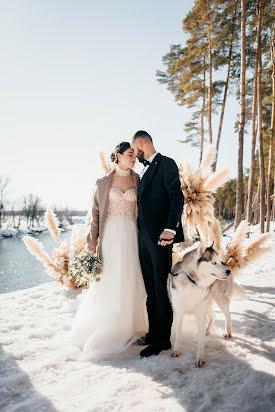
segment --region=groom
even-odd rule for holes
[[[139,254],[144,281],[147,294],[147,307],[149,323],[149,331],[142,341],[147,347],[140,352],[141,357],[146,357],[159,354],[163,350],[171,349],[170,337],[172,321],[172,309],[169,301],[167,289],[167,279],[172,263],[172,247],[173,243],[183,242],[184,238],[181,222],[181,216],[183,208],[184,200],[180,184],[178,167],[173,160],[156,152],[151,136],[145,131],[137,131],[132,139],[131,144],[139,161],[144,164],[144,168],[140,175],[140,180],[138,188],[138,218],[139,240]]]

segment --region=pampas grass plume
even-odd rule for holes
[[[101,152],[99,152],[99,155],[101,166],[105,173],[108,174],[112,169],[111,165],[107,162],[105,157],[103,153]]]
[[[214,163],[216,155],[216,151],[213,144],[209,144],[203,156],[203,158],[201,163],[200,168],[203,169],[210,166]]]
[[[212,175],[208,176],[203,185],[203,189],[204,191],[213,192],[227,180],[229,173],[229,169],[223,169],[218,172],[217,172]]]
[[[24,235],[23,240],[28,250],[32,255],[36,256],[37,259],[43,263],[46,268],[47,272],[53,277],[59,279],[60,275],[59,270],[55,264],[50,258],[48,254],[44,251],[42,243],[40,242],[36,239],[30,236],[25,236]]]
[[[80,252],[84,250],[86,243],[86,235],[81,232],[77,226],[74,226],[72,230],[71,237],[71,249],[72,257],[73,257],[77,256]]]
[[[47,225],[54,240],[58,243],[60,243],[59,236],[60,238],[60,230],[58,226],[58,220],[56,216],[51,208],[47,208],[46,212],[45,213],[45,218]]]
[[[270,233],[262,233],[264,234],[260,234],[247,245],[244,249],[244,261],[246,265],[247,265],[253,262],[263,255],[263,254],[271,251],[273,246],[269,245],[262,245],[271,237]]]
[[[216,218],[210,223],[209,234],[209,239],[212,245],[213,241],[214,243],[214,248],[218,253],[220,255],[222,251],[222,233],[220,223]]]

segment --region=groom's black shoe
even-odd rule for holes
[[[146,335],[142,337],[137,340],[136,342],[139,346],[150,345],[152,342],[153,341],[151,337],[147,335]]]
[[[143,357],[148,357],[153,355],[157,355],[163,350],[167,350],[171,348],[171,344],[169,343],[168,343],[164,345],[160,345],[152,344],[148,346],[140,352],[140,356]]]

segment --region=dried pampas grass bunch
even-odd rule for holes
[[[71,235],[71,253],[73,257],[77,256],[84,248],[86,244],[86,235],[81,232],[78,227],[73,227]]]
[[[244,267],[244,258],[243,260],[244,253],[244,249],[243,243],[249,231],[248,222],[244,219],[239,225],[231,240],[227,245],[224,255],[224,261],[231,270],[236,272],[238,270]]]
[[[187,225],[187,230],[188,236],[193,237],[197,229],[201,237],[207,246],[209,242],[208,236],[209,230],[208,224],[214,221],[214,209],[213,205],[215,200],[212,194],[218,187],[226,181],[229,171],[228,169],[224,169],[218,172],[212,173],[211,166],[215,160],[216,152],[212,144],[208,146],[208,147],[203,157],[200,167],[195,171],[192,170],[191,166],[187,161],[184,166],[180,165],[179,172],[181,183],[181,187],[185,198],[185,202],[182,220],[183,220],[183,225]]]
[[[108,174],[112,169],[112,166],[107,161],[103,153],[101,152],[99,152],[99,156],[102,169],[103,169],[104,173]]]
[[[79,254],[84,249],[86,242],[86,234],[84,234],[76,227],[73,228],[71,238],[71,246],[65,241],[60,243],[60,231],[58,219],[50,208],[48,208],[45,213],[45,219],[50,232],[54,240],[58,243],[58,247],[53,249],[53,258],[51,259],[49,255],[45,252],[42,243],[30,236],[24,236],[23,240],[29,252],[35,256],[40,261],[44,264],[47,273],[52,277],[58,280],[62,284],[68,287],[75,288],[77,287],[74,278],[68,279],[68,266],[71,254],[72,258]],[[87,217],[86,224],[89,219]],[[88,230],[86,225],[86,231]]]
[[[246,243],[247,236],[249,232],[249,226],[246,220],[241,221],[241,222],[237,229],[233,234],[231,241],[226,246],[224,250],[221,245],[222,234],[220,225],[218,220],[217,219],[210,225],[211,229],[210,234],[211,241],[214,241],[214,246],[223,262],[231,269],[233,276],[238,275],[243,268],[255,261],[264,254],[271,251],[272,249],[271,245],[265,245],[266,241],[272,236],[268,233],[254,235],[252,240]]]
[[[210,170],[216,156],[216,152],[213,145],[209,145],[203,157],[200,167],[194,173],[188,161],[184,166],[180,166],[179,170],[181,185],[185,200],[183,215],[182,217],[183,223],[187,228],[187,233],[189,237],[193,237],[197,229],[200,236],[206,245],[211,245],[214,241],[214,246],[220,257],[232,271],[233,275],[238,274],[242,268],[251,263],[267,252],[271,250],[271,246],[264,244],[270,236],[269,234],[262,234],[255,236],[249,243],[245,243],[249,228],[247,221],[243,220],[238,227],[231,240],[224,250],[222,246],[222,232],[219,221],[214,216],[214,198],[212,194],[216,189],[226,181],[229,171],[227,168],[214,173]]]

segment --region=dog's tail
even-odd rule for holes
[[[247,294],[244,287],[234,282],[233,287],[233,299],[237,300],[240,299],[248,299]]]

